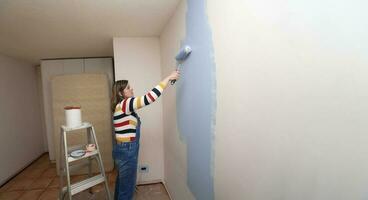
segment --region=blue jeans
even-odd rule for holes
[[[139,142],[140,136],[140,121],[138,117],[138,121],[136,135],[136,140],[132,142],[127,142],[123,143],[115,144],[113,150],[113,155],[116,165],[118,173],[116,181],[114,200],[131,200],[133,199],[136,183],[138,163]]]

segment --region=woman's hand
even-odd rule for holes
[[[177,70],[173,71],[169,76],[168,75],[169,81],[174,80],[175,80],[179,79],[180,75],[180,74],[179,70]]]
[[[169,76],[167,76],[164,80],[164,82],[168,83],[170,81],[179,79],[180,75],[180,71],[178,70],[173,71]]]

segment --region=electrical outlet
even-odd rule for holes
[[[149,166],[147,165],[140,165],[139,170],[141,173],[148,173],[149,171]]]

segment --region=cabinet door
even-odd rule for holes
[[[63,64],[63,74],[80,74],[84,72],[84,59],[64,59],[66,60],[62,60]]]
[[[106,74],[108,78],[109,82],[108,88],[109,95],[111,95],[111,89],[113,81],[113,62],[112,58],[87,58],[85,59],[71,59],[49,60],[45,60],[41,61],[41,72],[42,80],[43,96],[44,114],[45,118],[44,123],[45,123],[47,140],[48,144],[48,148],[50,160],[56,160],[55,152],[54,135],[53,133],[54,129],[53,125],[52,100],[51,81],[54,77],[58,75],[75,74],[92,73],[99,74]]]
[[[59,75],[62,75],[64,72],[63,65],[64,65],[62,60],[46,60],[41,62],[41,74],[42,82],[43,96],[44,116],[45,122],[44,120],[44,125],[46,129],[46,136],[48,144],[47,145],[49,153],[49,156],[50,160],[55,160],[54,143],[53,133],[52,104],[51,87],[51,83],[52,77]]]
[[[107,75],[108,77],[109,82],[109,86],[111,89],[114,80],[113,77],[113,62],[112,58],[88,58],[90,59],[85,59],[84,66],[85,73],[103,73]]]

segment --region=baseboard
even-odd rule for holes
[[[153,184],[162,183],[162,180],[158,179],[157,180],[145,181],[141,181],[137,183],[138,187],[140,185],[148,185]]]
[[[166,191],[168,195],[170,200],[172,200],[172,197],[167,188],[167,186],[165,182],[163,180],[162,183],[163,184]]]

